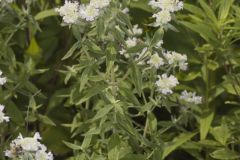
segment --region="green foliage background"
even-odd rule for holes
[[[230,0],[211,0],[185,1],[184,10],[176,14],[176,21],[171,23],[176,27],[164,32],[164,48],[187,54],[189,59],[189,71],[176,74],[181,83],[173,96],[166,100],[158,99],[153,92],[152,83],[144,83],[147,76],[142,68],[132,61],[127,64],[118,59],[119,55],[116,49],[118,43],[124,43],[124,34],[115,28],[116,23],[126,29],[137,23],[143,28],[150,46],[162,37],[162,32],[144,24],[150,24],[153,11],[147,4],[147,0],[132,1],[128,0],[114,1],[114,10],[101,16],[92,26],[88,24],[76,25],[71,27],[61,26],[61,20],[52,9],[63,4],[60,0],[50,1],[45,0],[29,1],[20,0],[9,6],[1,7],[0,24],[0,68],[8,79],[8,83],[0,91],[0,102],[6,106],[6,113],[12,119],[10,124],[1,124],[1,154],[9,145],[10,141],[20,133],[28,135],[38,130],[43,137],[43,142],[55,155],[55,159],[83,160],[87,159],[96,160],[143,160],[147,159],[156,160],[166,159],[171,160],[221,160],[240,159],[239,141],[240,135],[240,105],[239,101],[240,91],[240,50],[239,46],[240,26],[240,9],[238,1]],[[178,93],[185,89],[195,91],[204,98],[203,104],[199,106],[175,102]],[[130,17],[119,12],[118,3],[130,8]],[[135,48],[131,48],[133,52],[142,50],[144,46],[139,45]],[[108,40],[107,34],[112,34],[115,41]],[[119,72],[115,72],[116,63],[120,64]],[[4,159],[3,155],[0,159]]]

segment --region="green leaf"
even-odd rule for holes
[[[236,152],[232,151],[228,149],[224,149],[226,148],[222,149],[216,150],[210,154],[211,157],[218,160],[233,160],[238,159],[240,158],[240,154]]]
[[[108,159],[111,160],[119,160],[120,155],[119,154],[120,148],[117,146],[119,146],[121,141],[118,135],[113,134],[110,139],[108,143]]]
[[[155,45],[161,40],[162,40],[164,33],[164,32],[163,28],[159,28],[154,34],[153,39],[151,41],[150,46],[154,46]]]
[[[103,90],[108,86],[104,85],[97,85],[93,87],[88,90],[87,93],[75,104],[79,105],[86,101],[92,97],[102,92],[102,90]]]
[[[223,145],[226,145],[228,140],[231,136],[232,134],[230,130],[227,125],[223,123],[221,126],[215,127],[210,130],[211,134],[213,135],[215,139]]]
[[[76,42],[66,54],[62,59],[63,60],[65,60],[72,56],[73,54],[76,50],[77,49],[80,47],[80,42],[78,42],[80,41]]]
[[[183,144],[188,141],[196,135],[198,133],[182,133],[171,142],[164,146],[164,150],[163,152],[162,159],[164,159],[171,153]]]
[[[219,66],[218,62],[212,60],[208,60],[207,65],[207,66],[210,70],[214,71],[219,68]]]
[[[104,19],[103,18],[99,18],[97,21],[96,28],[97,26],[97,34],[99,38],[102,38],[105,32],[105,28]]]
[[[178,77],[179,77],[180,80],[185,81],[191,81],[199,77],[201,77],[201,73],[198,71],[193,71],[195,72],[191,72],[187,74],[180,73]]]
[[[217,41],[216,39],[216,35],[214,33],[211,29],[211,27],[203,23],[200,23],[196,24],[184,21],[179,22],[184,25],[186,27],[187,27],[193,31],[197,33],[204,39],[208,42],[211,40],[216,41]]]
[[[83,142],[81,146],[82,149],[86,149],[90,146],[92,138],[92,135],[86,135],[84,138]]]
[[[48,9],[50,10],[46,10],[39,12],[35,17],[34,16],[35,20],[40,20],[51,16],[55,16],[59,14],[54,10],[56,9]]]
[[[82,147],[78,145],[65,141],[62,142],[68,147],[74,150],[82,150]]]
[[[91,120],[91,122],[95,121],[107,115],[113,108],[113,106],[112,105],[109,105],[105,106],[106,107],[100,109],[97,113]]]
[[[233,4],[234,0],[222,0],[221,3],[219,10],[219,18],[220,20],[224,20],[228,17],[230,9]]]
[[[213,22],[216,24],[217,24],[217,19],[214,13],[214,12],[204,0],[200,0],[198,1],[205,12],[206,14],[212,21]]]
[[[211,126],[211,124],[213,120],[214,116],[214,112],[212,111],[211,113],[211,110],[209,114],[209,112],[205,113],[201,116],[199,121],[200,125],[200,138],[201,140],[205,140]]]
[[[127,155],[120,159],[121,160],[146,160],[146,156],[145,155],[137,154],[127,154]]]
[[[40,121],[44,123],[49,125],[56,126],[56,125],[51,119],[44,115],[38,114],[38,117],[39,121]]]
[[[146,47],[148,46],[145,44],[139,44],[135,46],[128,49],[127,48],[127,53],[135,53],[140,52]]]
[[[139,95],[141,95],[142,89],[142,74],[140,70],[136,64],[132,63],[131,68],[131,77],[134,83],[134,87],[135,86],[137,91]]]
[[[8,107],[5,107],[6,113],[6,115],[10,117],[10,121],[12,121],[18,125],[20,126],[24,126],[24,119],[22,111],[11,101],[7,101],[9,102],[5,105]]]
[[[153,10],[149,4],[148,6],[149,0],[142,0],[140,1],[135,1],[137,2],[133,1],[130,1],[130,7],[135,8],[136,8],[152,13],[153,11]]]
[[[42,51],[42,50],[38,44],[35,38],[36,37],[32,37],[29,45],[26,51],[26,53],[32,56],[37,57],[35,56],[40,56]]]
[[[117,17],[119,20],[128,26],[128,28],[132,30],[132,24],[131,24],[129,16],[120,11],[119,13],[118,11]]]
[[[197,6],[186,3],[184,3],[184,9],[189,10],[187,11],[191,12],[200,17],[204,16],[204,13],[201,8],[197,7]]]

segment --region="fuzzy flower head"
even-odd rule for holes
[[[9,122],[9,118],[7,115],[6,117],[4,113],[3,112],[3,111],[5,107],[5,106],[0,104],[0,123],[3,123],[5,120],[5,122]]]
[[[23,158],[24,155],[31,155],[36,160],[53,160],[53,156],[51,152],[47,152],[47,150],[46,146],[45,146],[38,141],[41,139],[41,138],[39,133],[38,132],[32,137],[25,137],[25,138],[20,134],[16,139],[11,142],[10,146],[10,150],[5,151],[5,156],[9,157],[10,158]]]
[[[168,52],[163,54],[166,59],[167,60],[169,65],[173,65],[174,67],[178,66],[181,70],[187,70],[188,63],[187,62],[187,56],[173,51],[173,52],[168,51]]]
[[[56,9],[56,10],[63,18],[64,23],[71,24],[72,24],[76,23],[79,17],[79,13],[78,15],[79,9],[79,3],[77,2],[73,2],[66,0],[64,5],[61,7]]]
[[[95,6],[89,5],[80,5],[79,16],[83,19],[87,21],[94,21],[99,15],[99,9],[94,7]]]
[[[186,90],[182,92],[180,98],[181,99],[187,102],[195,104],[201,104],[202,102],[202,97],[200,96],[196,96],[196,92],[187,92]]]
[[[94,8],[101,9],[108,6],[110,4],[110,0],[91,0],[90,3],[90,5],[94,7]]]
[[[157,26],[155,27],[165,25],[171,21],[171,14],[170,12],[166,10],[161,10],[163,11],[160,11],[156,13],[151,17],[156,18],[156,21],[154,26]]]
[[[178,0],[150,0],[149,5],[153,7],[151,8],[161,8],[159,9],[167,11],[171,12],[175,12],[180,10],[183,9],[183,2]]]
[[[160,66],[164,65],[164,60],[160,57],[158,57],[160,56],[156,53],[152,55],[150,59],[147,63],[151,65],[152,66],[153,66],[157,69],[159,69]]]
[[[166,75],[168,74],[161,74],[163,75],[159,75],[158,78],[159,78],[156,82],[156,84],[158,88],[159,91],[163,94],[168,95],[166,94],[171,94],[173,93],[172,89],[179,84],[179,83],[176,77],[172,75],[168,76]]]

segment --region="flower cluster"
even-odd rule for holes
[[[161,74],[163,75],[159,75],[158,78],[157,82],[156,83],[157,86],[159,91],[163,94],[168,95],[166,94],[171,94],[173,93],[172,89],[177,85],[179,84],[179,83],[176,77],[172,75],[168,76],[166,75],[168,74]]]
[[[101,9],[108,6],[110,4],[110,0],[91,0],[89,4],[85,5],[87,4],[78,5],[80,4],[77,2],[73,2],[66,0],[64,5],[61,7],[56,9],[57,12],[63,17],[63,21],[67,24],[71,24],[78,23],[76,22],[80,19],[87,21],[92,21],[96,19],[99,15],[100,9]]]
[[[169,65],[173,65],[173,67],[178,67],[182,70],[187,70],[188,65],[187,60],[187,56],[185,55],[183,55],[174,51],[170,52],[172,51],[167,51],[167,53],[163,53],[164,56],[166,60],[167,60]]]
[[[187,61],[187,57],[186,55],[175,52],[167,51],[167,53],[163,53],[163,58],[158,55],[158,53],[153,54],[150,58],[151,59],[147,62],[152,66],[153,66],[157,69],[159,69],[159,67],[164,65],[165,64],[164,60],[166,61],[166,65],[167,64],[175,68],[175,67],[179,67],[180,70],[187,70],[188,65]]]
[[[3,112],[3,111],[5,107],[5,106],[0,104],[0,123],[3,123],[5,120],[5,122],[9,122],[9,118],[7,115],[6,117],[4,113]]]
[[[64,6],[61,7],[56,9],[57,13],[58,11],[60,15],[61,16],[63,17],[63,21],[68,24],[70,24],[75,23],[78,19],[79,15],[78,14],[79,10],[79,6],[78,2],[65,1],[65,2]]]
[[[38,132],[36,133],[35,133],[34,137],[25,137],[25,138],[20,134],[16,139],[11,142],[10,146],[10,150],[5,151],[5,156],[13,159],[18,158],[22,159],[23,157],[27,157],[27,159],[44,160],[53,160],[53,156],[51,152],[47,152],[47,150],[46,146],[40,143],[39,140],[41,140],[41,138]]]
[[[183,2],[182,2],[178,0],[150,0],[149,5],[153,8],[157,10],[157,14],[156,12],[153,16],[153,18],[156,18],[156,21],[155,26],[161,26],[166,24],[171,21],[171,13],[178,11],[182,9],[183,9]]]
[[[201,104],[202,102],[202,97],[200,96],[196,96],[196,93],[194,92],[187,92],[186,90],[182,92],[180,98],[181,99],[187,102],[197,104]]]

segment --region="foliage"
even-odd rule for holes
[[[0,123],[0,159],[6,159],[3,152],[8,149],[11,141],[21,133],[25,135],[32,135],[37,131],[41,133],[42,141],[54,155],[54,159],[81,160],[169,160],[173,159],[204,160],[240,159],[239,140],[240,132],[239,128],[240,112],[239,108],[240,84],[240,73],[239,33],[240,11],[239,2],[232,0],[210,0],[188,1],[184,2],[184,9],[175,14],[171,13],[173,21],[162,26],[153,25],[155,19],[151,16],[161,11],[150,6],[148,0],[112,0],[108,7],[101,9],[97,18],[92,21],[80,20],[72,24],[64,23],[55,8],[60,7],[65,3],[58,0],[53,1],[41,0],[17,0],[13,3],[2,0],[0,11],[0,68],[7,79],[7,83],[1,86],[0,103],[5,105],[5,114],[10,117],[10,123]],[[171,94],[165,94],[158,89],[157,81],[165,74],[176,76],[179,82]],[[180,62],[170,64],[164,53],[174,53],[167,50],[175,50],[188,56],[188,70],[181,69]],[[202,105],[190,103],[180,97],[183,90],[194,92],[203,97]],[[151,65],[151,57],[156,53],[163,60],[164,64],[157,66]],[[137,36],[132,33],[136,23],[143,29],[143,34]],[[80,0],[81,4],[89,4],[89,0]],[[129,45],[136,38],[136,45]],[[129,8],[129,13],[124,12],[125,8]],[[163,46],[158,44],[163,41]]]

